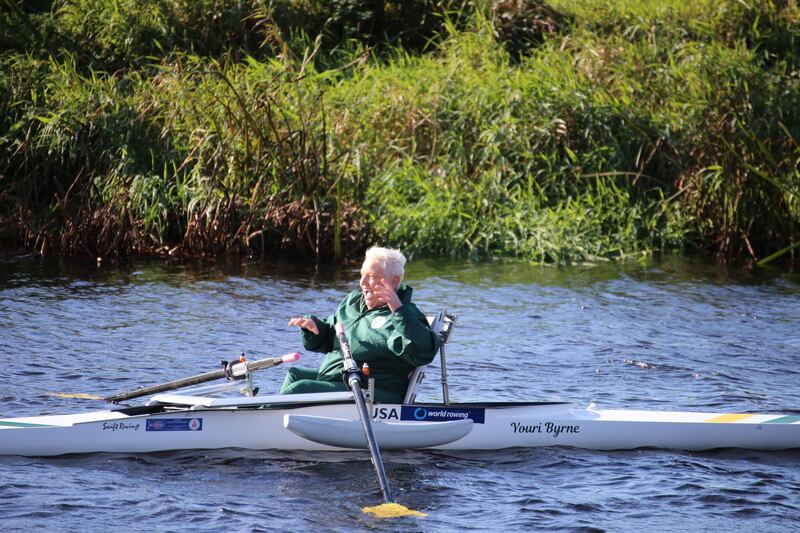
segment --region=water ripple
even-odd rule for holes
[[[797,450],[775,453],[729,450],[699,453],[653,450],[610,452],[549,448],[456,453],[386,452],[387,475],[399,502],[430,514],[426,519],[405,518],[389,523],[362,513],[359,506],[378,504],[381,497],[368,456],[359,452],[335,454],[234,450],[77,456],[50,459],[0,458],[0,513],[3,531],[60,530],[281,531],[673,531],[677,530],[790,531],[800,520],[800,456]],[[446,306],[460,315],[448,356],[451,398],[462,400],[568,399],[582,406],[594,400],[600,407],[779,412],[800,413],[797,356],[800,351],[800,277],[782,273],[744,275],[686,259],[669,258],[650,264],[615,264],[586,267],[542,268],[514,262],[411,262],[407,276],[421,309],[431,312]],[[355,269],[326,270],[295,265],[142,263],[120,268],[81,263],[2,259],[0,265],[0,352],[6,371],[0,377],[0,417],[97,409],[103,403],[52,396],[50,392],[82,392],[104,395],[217,367],[218,361],[243,352],[265,357],[297,350],[297,332],[285,324],[289,317],[306,312],[330,313],[354,283]],[[440,398],[437,378],[429,377],[420,393],[420,400]],[[275,390],[282,380],[283,371],[262,373],[262,390]],[[311,367],[322,361],[319,354],[303,353],[303,363]]]

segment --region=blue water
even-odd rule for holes
[[[53,458],[0,457],[0,530],[5,531],[543,531],[791,531],[800,529],[800,450],[777,452],[726,450],[698,453],[663,450],[600,452],[559,448],[460,453],[384,452],[389,481],[399,503],[429,513],[429,517],[382,520],[361,513],[359,506],[380,504],[380,491],[366,453],[313,454],[234,450],[126,455],[107,454]],[[411,262],[407,274],[419,306],[428,313],[446,307],[460,316],[448,352],[451,400],[565,399],[597,407],[800,413],[800,276],[778,270],[751,273],[682,258],[557,268],[514,262]],[[231,263],[187,264],[141,262],[123,266],[79,262],[0,258],[0,417],[69,412],[103,407],[100,402],[53,397],[52,392],[83,392],[104,395],[206,371],[242,352],[255,356],[277,355],[300,349],[296,331],[285,324],[289,317],[306,312],[328,313],[355,284],[357,269]],[[284,368],[261,372],[262,391],[279,387]],[[420,400],[439,400],[438,380],[430,376],[420,391]],[[322,356],[303,352],[303,364],[315,366]]]

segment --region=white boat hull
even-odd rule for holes
[[[375,422],[409,423],[450,421],[469,418],[474,423],[465,435],[449,443],[431,446],[427,442],[406,446],[448,450],[489,450],[516,447],[564,446],[597,450],[633,449],[646,447],[691,450],[722,448],[742,448],[764,450],[800,448],[800,416],[786,415],[604,410],[576,407],[566,403],[521,403],[376,405],[372,411]],[[215,401],[197,402],[192,406],[168,405],[78,414],[0,419],[0,455],[48,456],[78,453],[109,452],[140,453],[176,450],[236,448],[290,450],[342,450],[297,435],[283,427],[286,414],[358,420],[354,404],[343,400],[332,403],[298,403],[257,408],[253,398],[230,405],[215,405]]]

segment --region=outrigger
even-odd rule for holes
[[[255,371],[298,359],[298,353],[281,357],[229,364],[222,370],[106,398],[112,402],[123,402],[136,397],[152,396],[143,406],[122,405],[114,409],[72,414],[0,418],[0,455],[43,456],[100,452],[142,453],[175,450],[235,448],[293,450],[334,450],[367,448],[367,443],[352,392],[287,395],[259,395],[252,379]],[[442,402],[416,402],[416,392],[427,368],[419,366],[411,375],[403,404],[372,403],[369,386],[365,394],[375,439],[381,449],[489,450],[516,447],[565,446],[596,450],[655,448],[702,450],[721,448],[769,450],[800,448],[800,417],[796,414],[760,414],[597,409],[593,404],[583,408],[567,402],[545,401],[458,403],[449,400],[445,351],[457,318],[444,310],[428,320],[442,341],[439,357],[442,389]],[[219,398],[220,393],[243,388],[244,396]],[[227,379],[220,385],[187,386],[218,378]]]

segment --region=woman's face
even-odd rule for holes
[[[392,276],[392,279],[388,279],[383,264],[376,260],[369,258],[364,261],[361,270],[360,287],[364,295],[367,308],[371,309],[386,304],[386,299],[377,293],[385,292],[385,290],[381,290],[386,283],[395,291],[399,283],[399,276]]]

